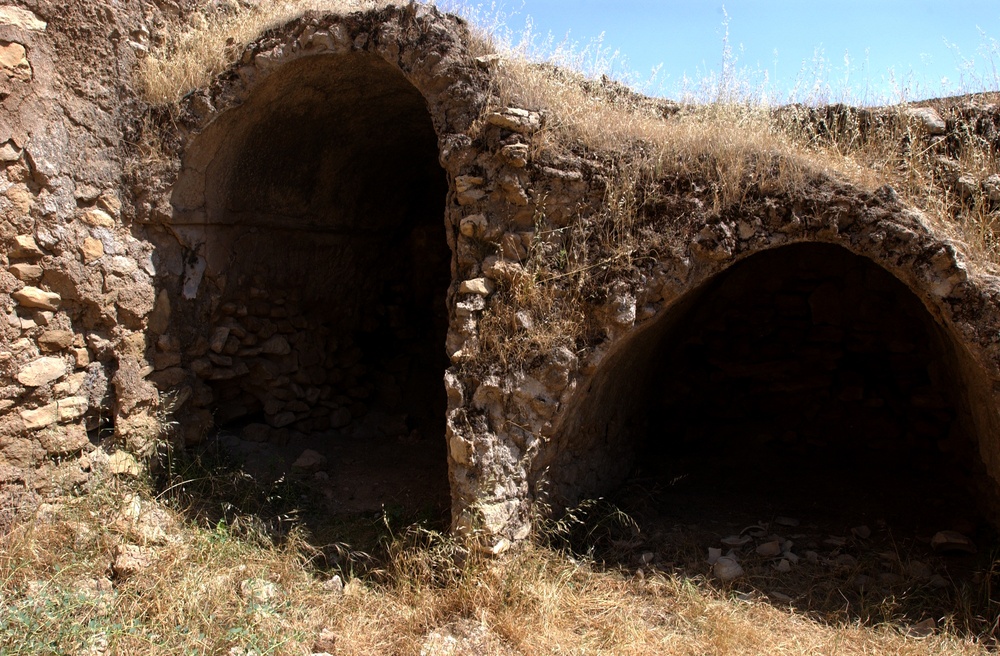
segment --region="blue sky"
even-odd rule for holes
[[[500,11],[508,28],[519,36],[529,15],[539,44],[550,32],[556,43],[569,39],[579,51],[600,38],[605,60],[616,51],[627,60],[627,69],[634,72],[632,83],[648,82],[653,68],[662,65],[655,81],[644,90],[674,98],[697,89],[696,81],[722,75],[724,25],[728,14],[730,62],[755,93],[766,92],[771,102],[848,100],[857,103],[889,102],[996,89],[1000,66],[1000,0],[843,0],[819,2],[810,0],[728,0],[724,2],[687,0],[509,0],[479,6],[480,17]],[[620,78],[626,69],[616,59],[611,72]]]

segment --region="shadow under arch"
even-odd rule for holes
[[[328,514],[378,511],[384,504],[443,515],[448,507],[447,460],[443,437],[445,400],[442,378],[448,363],[444,353],[451,254],[445,239],[444,216],[448,180],[438,161],[437,135],[425,99],[396,66],[369,52],[306,56],[281,65],[252,89],[242,104],[218,116],[188,146],[172,198],[171,228],[188,248],[182,307],[174,316],[175,332],[185,346],[183,367],[195,377],[192,404],[207,411],[223,451],[238,456],[262,483],[295,476],[322,492]]]

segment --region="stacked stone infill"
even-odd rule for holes
[[[211,426],[236,427],[247,440],[284,442],[296,433],[318,433],[355,425],[368,413],[368,401],[378,396],[381,405],[399,409],[402,394],[398,381],[406,377],[408,364],[401,358],[387,364],[366,353],[336,326],[309,316],[291,294],[268,292],[261,288],[251,288],[247,302],[226,302],[220,305],[209,336],[198,338],[183,352],[171,337],[160,338],[153,361],[158,371],[149,377],[162,388],[178,395],[170,400],[178,407],[188,403],[196,409],[184,426],[184,439],[189,445],[205,439]],[[197,380],[191,381],[181,364],[182,358]]]
[[[139,441],[146,445],[156,432],[150,414],[156,391],[142,380],[145,316],[152,307],[150,248],[121,229],[122,202],[119,187],[120,165],[115,150],[119,137],[112,106],[113,86],[87,86],[105,73],[106,59],[92,69],[89,46],[64,52],[66,20],[104,33],[112,28],[89,21],[110,19],[81,10],[78,15],[40,16],[17,6],[1,5],[0,10],[0,260],[0,428],[0,483],[20,482],[45,492],[65,491],[86,482],[91,463],[86,455],[99,435],[139,427]],[[75,59],[78,66],[65,66],[65,58]],[[49,7],[42,2],[35,11],[44,12]],[[116,412],[124,421],[112,424]]]

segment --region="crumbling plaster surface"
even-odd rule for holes
[[[93,62],[122,61],[94,71],[73,89],[60,81],[71,65],[60,46],[75,30],[52,21],[45,30],[0,25],[0,40],[25,44],[33,78],[6,74],[1,142],[5,154],[3,260],[0,301],[11,318],[3,329],[9,347],[0,366],[3,480],[16,482],[56,452],[87,453],[87,439],[48,450],[48,429],[67,430],[98,415],[112,418],[117,438],[139,451],[146,446],[140,426],[156,412],[152,378],[163,393],[197,385],[198,376],[173,333],[199,315],[195,307],[218,299],[224,265],[205,260],[206,229],[197,214],[213,201],[202,176],[213,156],[199,149],[199,139],[238,114],[260,88],[309,57],[374,56],[400,71],[426,101],[448,183],[441,233],[453,253],[446,351],[452,364],[442,375],[448,398],[446,435],[455,528],[512,540],[528,536],[535,502],[542,498],[557,505],[610,488],[627,470],[629,453],[599,408],[627,402],[608,374],[637,356],[690,296],[732,264],[761,251],[807,240],[837,244],[882,266],[911,288],[953,341],[983,461],[994,480],[1000,479],[1000,433],[995,386],[1000,377],[1000,280],[974,267],[958,244],[938,235],[926,217],[902,204],[888,187],[871,194],[817,175],[792,193],[751,193],[740,207],[715,213],[704,191],[682,181],[662,180],[663,202],[644,217],[650,227],[674,236],[669,248],[639,249],[635,268],[582,308],[594,330],[573,349],[561,347],[513,368],[482,360],[479,323],[505,299],[494,291],[521,275],[529,247],[543,237],[558,250],[569,226],[602,216],[611,169],[607,155],[561,145],[538,107],[499,107],[490,91],[497,60],[472,56],[465,24],[428,6],[414,5],[337,18],[308,15],[261,38],[208,87],[186,97],[176,123],[163,126],[173,163],[153,173],[138,173],[130,190],[122,185],[122,133],[139,123],[127,105],[110,104],[111,88],[134,94],[124,79],[133,60],[130,51],[92,54]],[[38,324],[38,301],[24,299],[27,287],[60,297],[43,320],[70,333],[51,367],[55,379],[33,388],[17,380],[47,352],[48,327]],[[186,394],[178,415],[206,426],[212,418],[195,393]],[[94,19],[102,27],[139,18],[111,11]],[[32,271],[11,274],[13,265],[37,263],[45,271],[39,280]],[[60,386],[70,376],[60,370],[85,372],[82,387]],[[28,5],[45,17],[57,15],[53,6]],[[53,403],[56,409],[42,415],[45,426],[27,426]],[[603,425],[587,424],[599,414]]]

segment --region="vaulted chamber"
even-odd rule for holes
[[[751,513],[790,512],[828,500],[824,512],[881,518],[908,514],[937,520],[975,512],[975,492],[991,499],[990,484],[979,451],[974,402],[979,392],[974,365],[914,293],[884,268],[837,245],[804,243],[761,252],[740,261],[682,299],[654,325],[622,344],[604,365],[580,400],[561,448],[571,456],[550,467],[555,491],[567,480],[566,497],[574,490],[605,492],[626,479],[652,481],[678,490],[693,489],[703,514],[720,515],[741,507]],[[690,505],[692,500],[680,495],[674,501]]]

